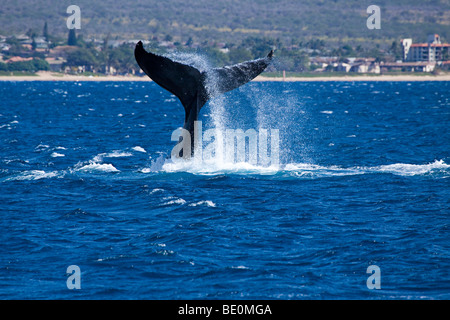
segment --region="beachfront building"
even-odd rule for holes
[[[379,74],[381,70],[380,68],[380,64],[377,62],[375,58],[353,58],[350,62],[351,65],[350,72],[363,73],[370,73]]]
[[[408,62],[441,62],[450,59],[449,56],[450,44],[446,43],[442,43],[438,34],[433,34],[428,36],[427,43],[412,43],[412,39],[402,39],[403,53],[403,61]]]
[[[412,62],[382,62],[380,65],[382,72],[390,71],[399,72],[433,72],[436,66],[436,61],[431,62],[425,61],[414,61]]]

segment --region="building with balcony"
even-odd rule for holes
[[[411,39],[402,39],[403,53],[403,61],[408,62],[440,62],[450,60],[449,56],[450,44],[446,43],[442,43],[438,34],[433,34],[428,36],[427,43],[413,43]]]

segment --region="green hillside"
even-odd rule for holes
[[[393,1],[381,0],[252,0],[241,1],[233,0],[193,0],[189,1],[177,0],[143,0],[131,1],[105,0],[101,1],[83,0],[72,1],[40,0],[2,0],[0,7],[0,35],[7,35],[25,33],[31,29],[41,35],[44,22],[48,23],[49,34],[63,36],[67,34],[66,20],[69,15],[65,11],[70,4],[77,4],[81,9],[82,23],[79,35],[104,37],[108,32],[112,39],[118,38],[163,39],[168,36],[176,41],[185,42],[190,38],[197,42],[208,41],[238,43],[244,39],[250,37],[278,39],[285,44],[296,43],[313,38],[317,38],[336,43],[349,42],[365,43],[369,39],[377,43],[390,43],[394,40],[410,36],[416,41],[424,41],[428,33],[439,33],[443,40],[450,41],[450,0],[397,0]],[[381,9],[381,30],[370,30],[366,28],[367,6],[377,4]]]

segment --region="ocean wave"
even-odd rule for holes
[[[131,149],[138,152],[146,153],[146,150],[143,148],[139,146],[136,146]]]
[[[365,175],[372,174],[389,174],[401,176],[417,176],[450,177],[450,165],[446,164],[443,160],[436,160],[433,162],[425,164],[418,164],[398,163],[386,165],[374,166],[365,166],[345,167],[334,165],[327,166],[305,163],[291,163],[283,165],[266,167],[262,166],[252,165],[248,163],[197,163],[193,161],[187,161],[179,163],[172,163],[169,159],[165,159],[165,164],[156,168],[144,168],[134,172],[137,174],[157,174],[188,173],[200,176],[239,175],[252,175],[310,179],[331,177]],[[66,173],[86,172],[107,173],[115,173],[120,172],[113,164],[98,162],[94,160],[90,160],[87,162],[80,162],[71,168],[59,171],[29,170],[12,173],[4,175],[3,181],[34,180],[64,177]],[[169,205],[178,204],[183,205],[187,203],[185,199],[169,197],[161,199],[165,201],[164,205]],[[203,200],[197,202],[189,203],[188,206],[199,206],[216,207],[215,202],[208,200]],[[164,192],[164,189],[159,188],[155,188],[150,191],[150,195],[159,192]]]
[[[41,170],[32,170],[30,171],[25,171],[20,173],[19,175],[7,178],[6,181],[23,181],[28,180],[28,181],[32,180],[36,180],[52,178],[58,177],[60,174],[56,171],[48,172]]]
[[[164,189],[158,188],[154,188],[151,192],[150,190],[150,194],[153,194],[159,192],[164,192]]]
[[[201,201],[197,201],[199,202],[189,204],[189,206],[193,206],[194,207],[199,206],[216,207],[216,205],[213,201],[207,200],[203,200]]]
[[[450,165],[446,164],[443,160],[436,160],[432,163],[422,165],[410,164],[397,163],[397,164],[386,165],[370,168],[376,172],[382,172],[391,173],[399,175],[409,176],[416,175],[422,175],[437,171],[445,171],[450,169]]]
[[[370,167],[353,167],[345,168],[338,166],[324,166],[309,164],[290,164],[286,165],[283,171],[293,173],[300,176],[337,176],[356,175],[365,174],[388,173],[396,175],[405,176],[425,175],[436,172],[446,172],[450,169],[450,165],[446,164],[443,160],[435,160],[434,162],[420,165],[414,164],[400,163]]]
[[[95,161],[90,161],[89,163],[84,165],[82,164],[78,164],[74,167],[74,171],[81,171],[100,172],[120,172],[119,170],[115,168],[112,164],[93,162]]]
[[[129,157],[133,156],[133,154],[129,152],[117,150],[114,150],[114,151],[107,153],[101,153],[95,156],[91,161],[94,162],[102,162],[104,158],[114,158]]]
[[[116,158],[123,157],[129,157],[133,155],[132,153],[128,152],[121,151],[117,150],[114,151],[109,153],[104,154],[104,157]]]
[[[443,160],[439,160],[426,164],[417,164],[399,163],[369,167],[362,166],[346,167],[335,165],[326,166],[307,163],[291,163],[278,166],[265,166],[253,165],[249,163],[232,163],[209,161],[198,161],[190,160],[173,163],[170,159],[166,159],[162,165],[149,168],[144,172],[158,172],[175,173],[184,172],[201,175],[236,174],[277,175],[287,175],[306,178],[317,177],[342,176],[384,173],[402,176],[407,176],[424,175],[438,173],[450,174],[450,165],[446,164]]]
[[[166,205],[171,205],[175,204],[182,205],[186,204],[186,200],[185,200],[181,198],[170,197],[166,197],[161,199],[164,200],[162,201],[169,200],[171,201],[167,201],[162,204],[163,206]]]

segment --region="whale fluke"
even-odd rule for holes
[[[135,47],[135,57],[139,66],[153,81],[179,98],[184,107],[186,108],[196,96],[198,88],[200,84],[201,73],[196,68],[180,63],[173,61],[168,58],[145,51],[140,40]]]
[[[264,58],[258,59],[237,64],[232,66],[228,66],[221,68],[216,68],[206,71],[207,75],[212,77],[216,82],[214,88],[209,92],[210,98],[214,97],[237,88],[252,80],[265,70],[270,63],[273,55],[273,50]]]
[[[143,48],[143,44],[140,40],[136,45],[135,50],[135,57],[137,62],[140,67],[153,81],[179,98],[186,111],[183,128],[189,131],[193,140],[194,123],[198,118],[199,111],[208,100],[239,87],[252,80],[266,69],[273,57],[273,50],[264,58],[249,61],[230,66],[226,66],[222,68],[214,68],[204,71],[200,71],[196,68],[147,51]]]

